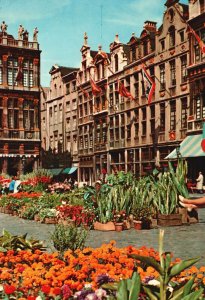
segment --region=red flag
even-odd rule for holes
[[[201,39],[197,33],[192,29],[190,25],[188,25],[188,27],[189,31],[193,34],[196,39],[198,43],[200,48],[201,48],[202,53],[205,53],[205,44]]]
[[[155,90],[155,83],[147,72],[144,66],[142,66],[142,75],[144,83],[145,93],[146,97],[148,100],[148,104],[150,104],[152,100],[152,96]]]
[[[96,84],[92,78],[93,77],[90,77],[90,81],[93,95],[95,96],[101,93],[102,91],[102,89],[98,86]]]
[[[118,91],[120,95],[124,97],[129,98],[132,100],[134,100],[134,98],[131,94],[126,88],[122,82],[120,81],[118,81]]]

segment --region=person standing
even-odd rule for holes
[[[203,193],[203,180],[204,180],[202,172],[199,172],[199,175],[197,179],[195,180],[197,181],[196,188],[198,192],[199,193]]]
[[[12,177],[12,180],[9,185],[9,193],[14,193],[14,189],[15,183],[16,182],[15,177]]]

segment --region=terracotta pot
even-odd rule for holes
[[[133,220],[135,221],[133,221],[134,223],[134,228],[137,230],[141,230],[142,228],[142,221]]]
[[[123,225],[123,229],[125,230],[129,230],[131,227],[130,221],[128,220],[124,220]]]
[[[47,217],[44,219],[44,223],[47,224],[56,224],[57,222],[56,217]]]
[[[40,221],[40,218],[38,214],[36,214],[34,215],[34,219],[36,222]]]
[[[123,230],[123,223],[115,223],[115,231],[120,232]]]
[[[108,222],[104,224],[99,222],[95,222],[94,224],[94,228],[95,230],[106,231],[115,231],[115,226],[113,222]]]

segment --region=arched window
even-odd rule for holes
[[[115,63],[115,71],[117,72],[119,67],[118,64],[118,56],[116,53],[114,57]]]
[[[172,25],[169,29],[169,43],[170,47],[174,47],[175,45],[175,27],[173,26]]]

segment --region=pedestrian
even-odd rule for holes
[[[16,180],[15,179],[17,178],[13,177],[12,178],[12,179],[9,185],[9,193],[14,193],[14,188]]]
[[[14,189],[14,193],[18,193],[20,189],[21,180],[17,177],[15,181]]]
[[[197,183],[196,186],[197,192],[202,194],[203,192],[203,178],[204,180],[202,172],[199,172],[199,175],[197,179],[196,178]]]

